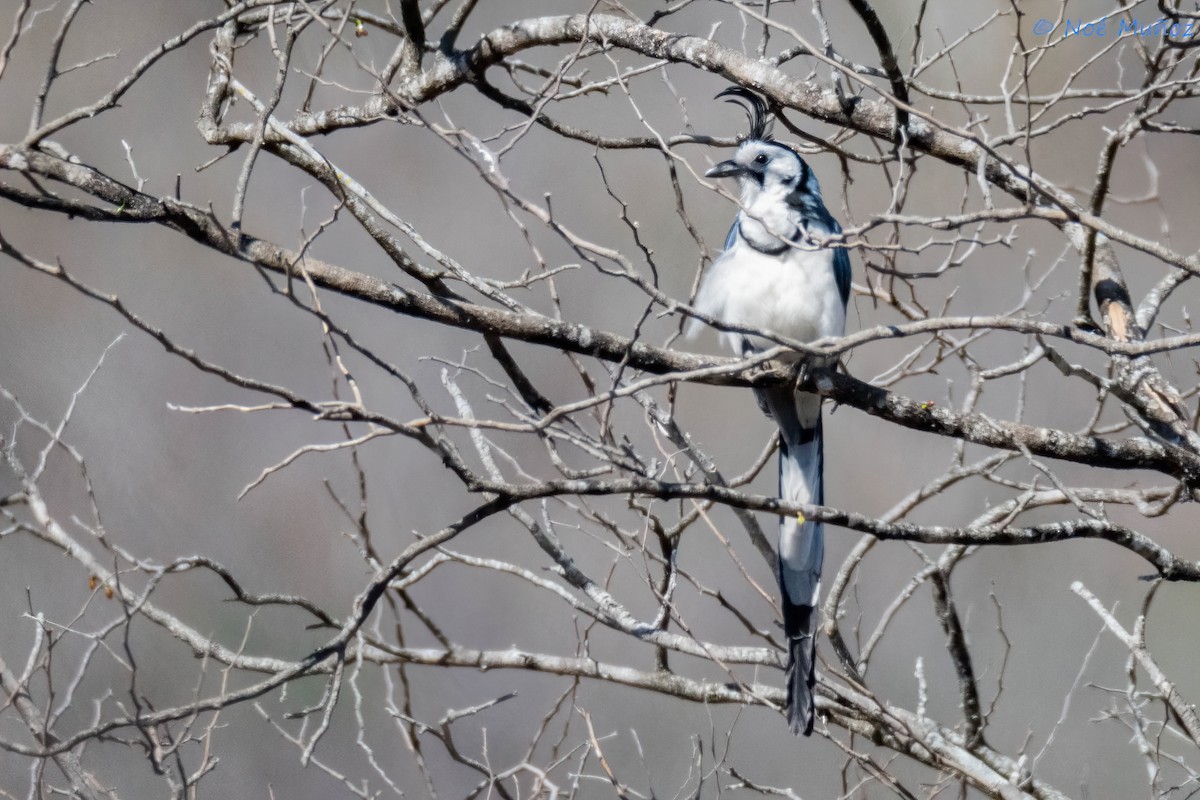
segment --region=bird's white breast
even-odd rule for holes
[[[760,252],[739,241],[713,264],[702,284],[695,303],[698,310],[724,322],[755,327],[804,342],[844,334],[845,310],[835,281],[831,251],[794,247],[782,254],[772,255]],[[740,352],[741,334],[724,333],[721,338],[736,352]],[[751,343],[758,349],[773,346],[773,342],[750,336]]]

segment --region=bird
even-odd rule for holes
[[[769,107],[759,95],[736,85],[715,95],[743,108],[751,127],[732,158],[716,164],[704,174],[709,178],[736,178],[740,189],[739,209],[722,252],[704,274],[692,308],[720,323],[768,332],[803,342],[843,335],[852,272],[847,249],[821,243],[843,231],[826,207],[816,175],[796,149],[771,137]],[[791,732],[811,736],[815,717],[815,645],[824,543],[823,523],[796,515],[780,516],[777,562],[783,621],[788,646],[786,715]],[[824,505],[824,447],[820,396],[785,385],[754,389],[759,406],[779,427],[778,492],[783,501]],[[774,341],[751,333],[725,330],[720,339],[737,354],[747,357],[776,345]],[[685,332],[694,337],[705,323],[693,316]],[[805,358],[803,369],[828,365],[829,359]],[[795,362],[805,357],[794,351],[780,360]]]

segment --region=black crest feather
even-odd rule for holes
[[[750,123],[749,138],[753,140],[771,141],[770,129],[771,120],[767,104],[762,98],[753,92],[741,86],[732,86],[718,93],[714,99],[727,98],[726,102],[737,105],[745,111]]]

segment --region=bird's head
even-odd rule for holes
[[[820,201],[819,184],[804,159],[792,148],[775,141],[769,133],[770,121],[766,103],[757,95],[741,87],[731,87],[718,94],[717,98],[727,97],[733,103],[744,109],[750,121],[750,135],[743,140],[733,158],[718,163],[705,173],[706,177],[716,178],[737,177],[742,190],[744,203],[765,192],[784,196],[805,197]]]

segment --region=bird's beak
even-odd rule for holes
[[[736,176],[741,174],[745,171],[743,167],[733,160],[726,160],[715,165],[705,173],[705,177],[712,178],[720,178]]]

